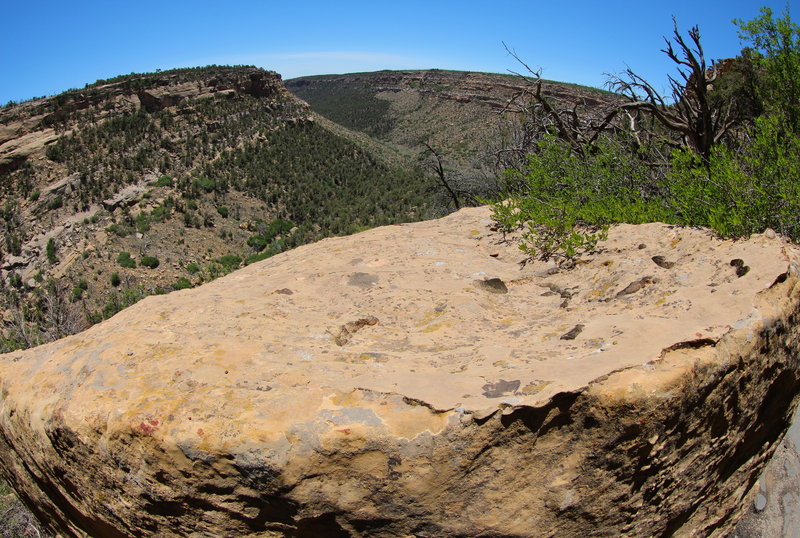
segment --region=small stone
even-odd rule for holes
[[[573,340],[581,333],[585,326],[582,324],[576,324],[571,330],[564,334],[559,338],[562,340]]]
[[[638,249],[641,250],[645,249],[647,248],[646,244],[642,243],[638,245]]]
[[[339,346],[343,346],[348,343],[354,334],[363,327],[368,326],[376,325],[379,321],[376,317],[371,315],[364,318],[361,318],[355,321],[349,322],[342,326],[334,333],[329,333],[333,336],[335,343]]]
[[[655,283],[656,279],[651,276],[646,276],[639,280],[635,281],[631,283],[622,290],[617,293],[617,297],[625,295],[632,294],[639,291],[644,288],[648,284]]]
[[[754,507],[757,512],[759,512],[763,511],[766,507],[767,501],[766,497],[762,494],[759,493],[756,498],[755,500]]]
[[[666,269],[670,269],[674,266],[674,262],[667,261],[664,256],[658,255],[651,258],[654,263],[659,266]]]
[[[498,294],[504,294],[508,293],[508,289],[505,283],[499,278],[490,278],[492,279],[481,280],[477,280],[473,281],[473,285],[488,292]]]
[[[553,266],[537,272],[536,276],[540,277],[544,277],[553,275],[559,272],[561,268],[557,266]]]
[[[767,228],[764,232],[764,236],[769,239],[775,239],[777,235],[775,231],[771,228]]]
[[[293,294],[292,290],[291,290],[287,288],[285,288],[277,290],[273,293],[287,295],[291,295]]]

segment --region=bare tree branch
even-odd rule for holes
[[[616,130],[613,121],[619,112],[619,108],[613,107],[601,115],[599,121],[596,115],[587,114],[585,109],[579,110],[581,102],[573,102],[571,107],[562,107],[544,95],[541,70],[534,70],[503,42],[507,53],[524,67],[529,75],[523,75],[515,71],[510,72],[522,78],[527,82],[525,89],[514,95],[502,112],[510,110],[525,114],[535,119],[524,128],[536,130],[526,138],[533,143],[545,134],[554,134],[569,145],[574,152],[584,157],[588,154],[596,151],[599,137],[603,132]],[[524,148],[529,151],[532,144]]]
[[[435,162],[432,166],[439,179],[440,184],[447,190],[454,203],[456,210],[461,208],[458,195],[451,186],[448,181],[443,166],[441,155],[433,149],[428,142],[423,142],[429,152],[435,157]]]
[[[629,68],[623,75],[610,77],[608,85],[614,90],[628,97],[629,102],[621,106],[622,111],[642,111],[651,115],[666,129],[677,134],[684,145],[708,160],[713,145],[719,143],[737,123],[731,105],[713,104],[709,98],[709,92],[718,75],[717,65],[707,66],[698,27],[691,28],[688,33],[688,41],[678,30],[677,21],[673,19],[674,26],[672,40],[664,38],[666,45],[662,50],[678,67],[677,77],[669,75],[670,99],[665,98],[648,82]]]

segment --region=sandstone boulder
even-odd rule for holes
[[[329,239],[273,257],[201,287],[147,299],[83,333],[41,347],[0,357],[0,469],[47,526],[66,536],[517,536],[722,535],[735,525],[762,468],[788,428],[800,384],[798,250],[773,234],[736,242],[713,239],[706,231],[655,224],[613,227],[602,250],[566,270],[539,261],[520,266],[521,253],[491,228],[488,209],[475,207],[436,221],[375,229],[350,237]]]

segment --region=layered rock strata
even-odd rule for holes
[[[328,239],[260,262],[202,287],[148,299],[81,334],[37,348],[0,357],[0,469],[42,520],[59,534],[79,536],[342,536],[723,535],[733,527],[760,472],[790,423],[800,385],[798,249],[771,233],[736,242],[716,240],[704,231],[657,224],[613,227],[601,251],[564,270],[542,261],[520,265],[521,253],[492,228],[488,209],[476,207],[436,221],[375,229],[350,237]]]

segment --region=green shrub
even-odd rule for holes
[[[53,238],[50,238],[46,245],[46,255],[48,262],[52,265],[57,264],[58,260],[56,256],[56,248],[55,243]]]
[[[759,117],[748,134],[751,142],[736,154],[722,146],[715,146],[707,164],[688,151],[677,151],[673,154],[671,171],[668,177],[669,201],[677,223],[710,227],[720,236],[736,238],[762,232],[769,227],[796,240],[800,240],[800,170],[800,138],[781,129],[779,117]]]
[[[199,265],[193,262],[186,266],[186,269],[188,273],[193,275],[199,272],[201,270],[200,269]]]
[[[57,195],[57,196],[49,201],[47,205],[48,210],[55,210],[61,208],[63,205],[63,199],[61,195]]]
[[[134,233],[134,228],[126,224],[120,224],[116,223],[108,226],[106,229],[107,232],[112,233],[120,237],[125,237]]]
[[[120,285],[121,281],[120,277],[118,273],[115,272],[111,274],[110,278],[110,282],[112,286],[116,287]]]
[[[263,235],[254,235],[247,239],[247,244],[257,252],[264,250],[268,243],[268,239]]]
[[[144,234],[150,230],[150,219],[146,212],[139,212],[135,219],[136,226],[137,232]]]
[[[219,214],[222,218],[228,218],[229,214],[229,211],[227,207],[223,206],[218,206],[216,209]]]
[[[117,263],[121,266],[127,268],[135,268],[136,264],[135,260],[131,257],[130,253],[124,251],[120,252],[117,258]]]
[[[214,191],[216,187],[216,182],[212,179],[203,177],[195,179],[195,185],[206,192],[210,193]]]
[[[40,191],[38,190],[36,190],[32,192],[29,197],[29,201],[33,202],[37,201],[40,196]]]
[[[145,256],[140,260],[141,265],[147,267],[151,269],[156,269],[159,265],[159,260],[155,257],[149,256]]]
[[[245,260],[245,265],[247,265],[261,261],[270,257],[276,254],[270,250],[250,255]]]
[[[226,255],[215,259],[214,261],[223,267],[227,271],[225,272],[230,272],[239,267],[242,261],[241,257],[234,255]]]
[[[160,222],[164,222],[169,220],[171,213],[171,209],[165,205],[154,207],[150,216],[153,221]]]
[[[187,228],[195,227],[198,228],[200,227],[200,222],[198,218],[194,214],[188,211],[183,214],[184,226]]]
[[[156,187],[172,187],[173,181],[169,176],[163,175],[157,180],[148,183],[149,186]]]
[[[191,282],[185,277],[179,277],[175,283],[171,286],[174,290],[178,290],[192,288],[193,286]]]
[[[109,318],[125,308],[134,304],[149,294],[140,286],[131,288],[128,288],[121,291],[112,293],[107,302],[104,306],[101,311],[92,313],[87,316],[88,321],[93,324]]]
[[[82,294],[83,296],[84,289],[83,289],[79,287],[74,287],[72,290],[70,297],[70,301],[74,303],[82,299]]]
[[[649,171],[620,143],[610,140],[600,146],[599,150],[595,155],[581,156],[573,153],[569,145],[551,136],[541,141],[523,169],[507,171],[503,177],[505,194],[503,201],[493,204],[493,217],[503,231],[522,230],[520,249],[533,258],[570,260],[584,252],[591,251],[604,239],[609,225],[615,222],[638,223],[663,219],[666,215],[663,205],[655,196],[646,197],[643,193],[653,191]]]

